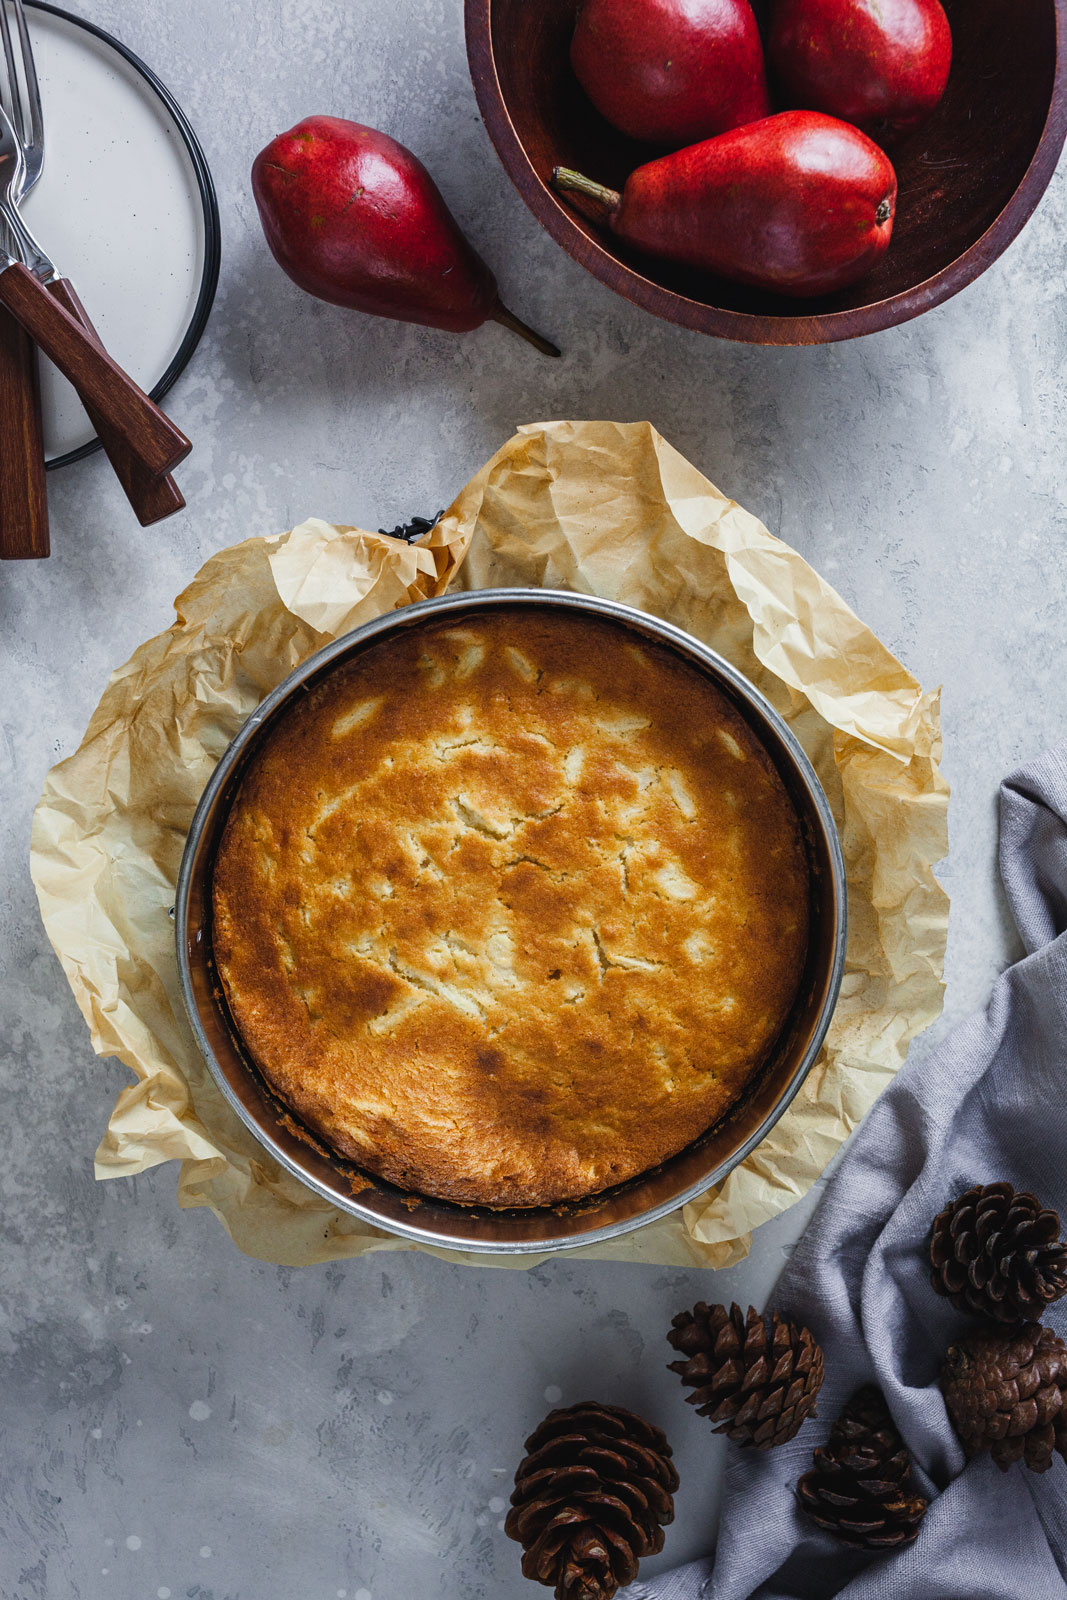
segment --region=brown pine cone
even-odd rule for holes
[[[844,1408],[832,1428],[826,1445],[814,1451],[815,1468],[804,1475],[797,1484],[797,1494],[804,1511],[820,1526],[847,1544],[868,1549],[892,1548],[913,1542],[929,1502],[911,1491],[911,1458],[878,1388],[870,1384],[860,1389]]]
[[[1028,1192],[1018,1193],[1006,1182],[971,1188],[952,1202],[934,1220],[930,1241],[931,1283],[937,1292],[948,1297],[957,1309],[1004,1322],[1035,1320],[1042,1316],[1047,1305],[1067,1293],[1067,1246],[1060,1241],[1060,1218]]]
[[[523,1546],[523,1576],[555,1588],[556,1600],[608,1600],[637,1576],[639,1558],[660,1551],[664,1542],[663,1526],[673,1521],[673,1493],[679,1482],[665,1434],[630,1411],[590,1401],[552,1412],[526,1441],[527,1456],[518,1469],[505,1531]]]
[[[987,1449],[1002,1471],[1021,1459],[1033,1472],[1047,1471],[1057,1450],[1067,1461],[1067,1346],[1052,1330],[1031,1321],[1009,1330],[993,1326],[962,1338],[949,1349],[941,1374],[941,1387],[951,1419],[968,1457]]]
[[[729,1310],[699,1302],[691,1312],[675,1316],[667,1339],[685,1358],[668,1364],[694,1392],[685,1398],[716,1425],[714,1429],[742,1445],[768,1450],[794,1437],[807,1417],[816,1415],[816,1398],[824,1379],[823,1350],[805,1326],[784,1321],[774,1312],[766,1320],[750,1307],[746,1319],[735,1303]]]

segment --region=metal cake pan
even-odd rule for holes
[[[820,1050],[841,986],[846,940],[846,883],[840,843],[828,800],[806,755],[785,722],[741,672],[681,629],[620,603],[559,590],[497,589],[454,594],[399,609],[356,629],[307,659],[264,700],[235,737],[212,775],[194,815],[179,874],[175,911],[177,955],[182,993],[195,1038],[222,1093],[253,1135],[278,1163],[339,1210],[395,1235],[427,1245],[490,1254],[524,1254],[560,1251],[620,1236],[669,1213],[725,1178],[764,1138],[794,1098]],[[689,1147],[650,1171],[590,1199],[537,1208],[501,1210],[457,1205],[403,1191],[328,1150],[275,1096],[245,1052],[213,965],[211,891],[214,855],[244,770],[278,720],[327,673],[382,639],[439,619],[471,620],[490,609],[543,607],[597,619],[669,649],[717,683],[762,742],[788,789],[800,819],[812,873],[811,920],[807,964],[796,1002],[763,1068],[740,1103]]]

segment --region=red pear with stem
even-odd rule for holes
[[[628,177],[621,194],[568,169],[556,168],[552,183],[561,193],[578,195],[622,239],[642,251],[789,296],[815,296],[844,288],[868,272],[884,254],[891,237],[897,190],[895,171],[882,150],[857,128],[816,112],[783,112],[642,165]]]
[[[470,331],[491,320],[512,329],[545,355],[558,356],[561,352],[502,305],[493,273],[463,235],[427,169],[408,149],[380,131],[343,119],[315,115],[274,139],[256,158],[252,171],[252,186],[267,242],[278,264],[298,286],[324,301],[375,315],[458,332]]]

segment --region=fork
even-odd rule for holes
[[[50,548],[39,374],[36,349],[30,336],[9,312],[0,310],[0,430],[8,444],[0,452],[0,559],[48,557]],[[0,105],[3,101],[4,66],[9,86],[9,103],[18,115],[17,78],[4,0],[0,0],[0,40],[3,46],[3,60],[0,64]],[[38,139],[33,157],[28,159],[28,188],[37,180],[43,159],[43,143]],[[17,18],[21,38],[25,23],[20,0]],[[6,232],[0,224],[0,243]]]
[[[84,403],[127,440],[128,446],[152,474],[168,473],[192,449],[189,441],[58,300],[48,288],[60,275],[28,228],[9,196],[21,182],[25,158],[7,115],[0,106],[0,219],[6,224],[17,254],[13,255],[0,244],[0,302],[7,306],[78,392]]]
[[[5,0],[0,0],[0,34],[8,87],[8,103],[12,121],[25,156],[22,180],[10,196],[17,207],[38,181],[44,164],[45,147],[43,108],[31,41],[22,0],[12,0],[22,63],[22,85],[19,78]],[[90,405],[88,414],[141,526],[148,526],[184,508],[185,501],[170,475],[152,475],[131,451],[125,439]],[[81,302],[69,281],[54,275],[45,284],[51,294],[102,348],[96,332]],[[3,77],[0,73],[0,102],[3,98]]]

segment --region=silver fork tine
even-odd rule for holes
[[[27,155],[27,188],[32,187],[39,175],[43,160],[44,127],[40,92],[32,46],[22,0],[12,0],[22,65],[20,78],[8,10],[8,0],[0,0],[0,35],[6,72],[0,72],[0,101],[5,107]]]
[[[23,143],[29,150],[43,154],[44,133],[42,105],[32,46],[24,8],[23,0],[13,0],[16,24],[22,53],[23,71],[28,106],[24,107],[23,128]]]
[[[4,77],[0,77],[0,99],[12,120],[17,135],[22,139],[21,114],[21,100],[11,33],[7,12],[6,0],[0,0],[0,35],[6,67],[6,95]]]
[[[5,70],[0,70],[0,108],[6,110],[18,135],[19,116],[18,111],[19,94],[11,35],[7,13],[6,0],[0,0],[0,40],[2,44]],[[12,243],[6,225],[0,220],[0,246],[9,247]]]

